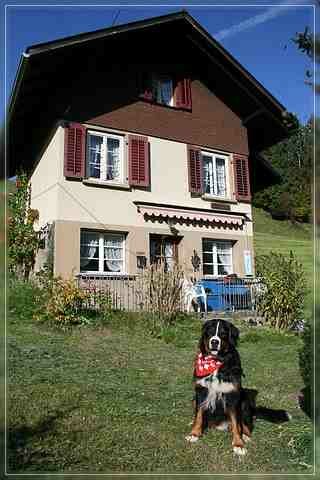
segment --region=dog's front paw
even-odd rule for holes
[[[249,442],[251,439],[250,437],[245,434],[242,434],[242,438],[245,443]]]
[[[242,447],[234,446],[233,448],[233,452],[238,455],[241,456],[245,455],[247,452],[247,450],[246,449]]]
[[[199,439],[199,437],[191,434],[192,435],[189,435],[185,437],[186,441],[191,442],[189,443],[194,443],[198,441]]]

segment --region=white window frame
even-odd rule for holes
[[[223,277],[227,274],[218,274],[218,245],[221,244],[228,245],[229,249],[228,254],[230,254],[230,262],[231,270],[230,274],[234,273],[233,262],[233,242],[229,240],[219,240],[207,238],[202,238],[202,259],[203,265],[212,265],[213,273],[211,274],[206,273],[202,272],[205,277]],[[204,241],[212,243],[212,249],[209,251],[203,249],[203,243]],[[204,254],[212,254],[212,263],[204,262]]]
[[[206,151],[201,151],[201,157],[206,156],[212,158],[213,176],[213,192],[208,193],[204,191],[204,195],[216,198],[225,199],[230,198],[230,192],[229,171],[230,159],[229,155],[221,153]],[[217,183],[217,177],[216,162],[217,158],[222,158],[225,162],[225,183],[226,191],[225,195],[220,195],[216,193],[218,188]],[[204,190],[205,188],[204,165],[202,161],[203,185]]]
[[[81,234],[87,232],[87,233],[96,234],[98,238],[99,266],[99,271],[85,270],[81,270],[81,261],[80,264],[80,274],[97,275],[111,276],[122,275],[127,275],[125,270],[126,262],[125,235],[126,234],[119,232],[120,233],[110,232],[100,232],[92,230],[84,229],[80,231],[80,248],[82,244],[81,239]],[[122,241],[121,243],[122,253],[123,251],[122,259],[123,269],[119,272],[110,272],[104,271],[104,241],[105,237],[111,238],[112,237],[120,237]]]
[[[94,180],[98,182],[104,182],[116,184],[124,184],[124,151],[125,145],[123,136],[112,133],[93,130],[88,130],[87,135],[86,165],[87,165],[88,178]],[[114,180],[110,180],[106,179],[107,165],[107,142],[108,138],[111,138],[119,140],[119,152],[120,172],[119,179]],[[100,176],[100,178],[92,177],[89,176],[90,168],[90,161],[89,138],[90,135],[101,137],[103,141],[101,148]]]

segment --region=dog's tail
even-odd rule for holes
[[[254,411],[254,415],[256,419],[260,419],[268,421],[272,423],[283,423],[291,420],[292,416],[286,411],[281,409],[277,410],[271,409],[266,407],[258,406],[257,406]]]

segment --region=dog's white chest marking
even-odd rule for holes
[[[201,406],[206,409],[210,408],[213,412],[215,409],[217,400],[221,400],[223,394],[229,393],[235,390],[234,385],[230,382],[223,382],[219,381],[216,374],[197,380],[197,384],[208,389],[208,394],[206,399]]]

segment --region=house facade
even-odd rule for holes
[[[182,265],[187,275],[214,278],[234,273],[241,277],[254,275],[253,227],[251,197],[253,175],[267,175],[257,155],[261,150],[284,137],[287,131],[282,122],[284,108],[185,12],[170,15],[29,48],[25,71],[18,75],[12,102],[12,122],[20,128],[21,145],[25,134],[19,126],[21,111],[31,113],[36,108],[41,113],[32,129],[35,146],[30,147],[28,163],[32,192],[32,208],[39,210],[39,227],[54,225],[54,273],[66,278],[77,275],[119,276],[136,275],[143,267],[162,260],[169,270],[175,261]],[[66,79],[56,77],[54,101],[41,93],[49,102],[47,113],[43,113],[37,90],[50,69],[67,65]],[[133,54],[148,42],[153,45],[152,64]],[[171,50],[158,49],[153,42],[161,33]],[[45,260],[47,253],[46,249],[38,253],[37,269]],[[16,142],[12,142],[13,163],[18,163]],[[180,49],[188,41],[189,49]]]

